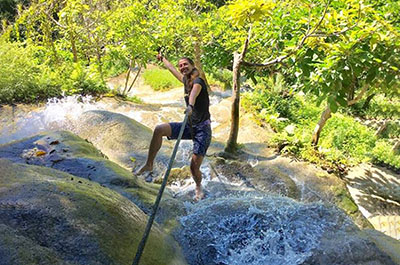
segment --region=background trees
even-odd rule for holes
[[[129,78],[134,71],[138,74],[148,63],[153,61],[159,47],[173,61],[183,55],[193,57],[204,78],[227,80],[226,76],[231,74],[232,100],[231,131],[225,150],[234,153],[238,146],[240,93],[243,82],[257,89],[252,95],[253,100],[247,101],[248,110],[257,110],[258,114],[267,112],[274,107],[261,104],[250,106],[262,97],[270,104],[278,87],[283,98],[291,101],[290,106],[302,105],[293,98],[300,93],[304,94],[320,107],[319,118],[309,122],[313,128],[309,142],[318,148],[323,130],[333,113],[343,112],[360,115],[373,105],[374,99],[387,99],[396,104],[399,94],[400,5],[398,1],[312,0],[279,1],[261,0],[246,1],[242,0],[225,1],[205,0],[162,0],[148,1],[140,0],[118,1],[35,0],[31,1],[2,1],[3,33],[0,38],[2,42],[0,60],[7,62],[8,55],[5,49],[13,42],[13,52],[23,54],[20,58],[32,58],[33,63],[30,82],[19,82],[20,75],[10,68],[5,71],[0,89],[4,96],[0,102],[7,102],[35,100],[33,83],[46,87],[44,97],[67,93],[99,93],[105,91],[105,81],[108,77],[127,71],[127,81],[120,94],[128,94],[137,74]],[[284,121],[284,110],[275,114]],[[4,84],[18,84],[18,90]],[[271,116],[264,121],[277,123]],[[287,125],[288,121],[280,122]]]

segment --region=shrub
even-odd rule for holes
[[[377,163],[381,163],[389,166],[394,168],[395,169],[400,170],[400,154],[399,154],[392,150],[392,147],[388,141],[384,139],[379,139],[381,140],[378,140],[375,146],[372,151],[372,157],[374,162]]]
[[[18,102],[32,102],[61,94],[58,86],[57,86],[51,81],[43,81],[41,77],[44,66],[36,63],[36,58],[32,56],[35,52],[33,48],[24,48],[20,45],[2,42],[0,45],[0,64],[3,68],[0,72],[0,104]]]
[[[320,148],[322,148],[340,151],[343,156],[348,160],[347,164],[354,164],[369,160],[369,153],[375,145],[376,139],[372,130],[354,120],[354,118],[342,115],[343,114],[336,113],[328,120],[326,125],[321,134]],[[333,158],[336,156],[332,153]]]
[[[158,91],[158,90],[162,91],[170,89],[174,87],[177,87],[182,85],[168,70],[162,69],[149,69],[144,71],[143,76],[145,83],[151,86],[154,90]]]
[[[68,95],[77,93],[82,94],[92,94],[97,95],[107,91],[105,84],[96,72],[89,67],[67,61],[52,66],[45,56],[46,51],[41,47],[30,45],[25,48],[21,44],[1,42],[0,45],[0,65],[2,65],[2,71],[0,71],[0,104],[7,104],[21,102],[29,103],[44,100],[52,97],[61,96],[63,93]]]
[[[228,90],[232,89],[232,71],[231,71],[227,69],[214,69],[209,75],[208,73],[207,79],[210,85],[215,85],[223,89],[224,90]]]
[[[280,152],[296,156],[300,158],[320,165],[327,168],[343,170],[343,166],[350,166],[373,159],[376,163],[382,163],[390,166],[394,168],[400,168],[400,156],[392,151],[390,145],[383,140],[377,141],[374,131],[356,121],[353,117],[338,113],[333,114],[322,131],[318,148],[311,145],[312,132],[320,117],[323,108],[317,106],[313,98],[293,93],[289,93],[282,96],[283,89],[267,89],[258,88],[254,91],[243,94],[242,105],[246,111],[252,112],[258,121],[269,123],[277,132],[270,140],[271,145],[277,147]],[[389,128],[393,135],[397,135],[397,128]],[[292,129],[288,130],[287,125],[291,125]]]

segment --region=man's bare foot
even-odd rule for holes
[[[145,165],[144,166],[134,173],[134,175],[139,176],[137,175],[141,175],[147,172],[152,172],[152,168],[153,169],[151,166]]]
[[[197,202],[201,200],[205,197],[205,195],[203,191],[201,186],[196,186],[195,193],[195,195],[193,199],[196,203]]]

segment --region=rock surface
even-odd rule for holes
[[[153,204],[159,188],[153,184],[149,184],[136,177],[129,171],[109,160],[90,143],[75,135],[66,131],[53,132],[45,133],[29,138],[23,140],[0,146],[0,158],[5,158],[11,161],[49,167],[63,171],[70,174],[96,182],[117,192],[126,197],[137,205],[148,214]],[[180,202],[172,198],[167,189],[164,195],[157,217],[157,221],[161,223],[175,222],[174,214],[171,217],[170,213],[176,214],[179,209],[182,209]]]
[[[386,169],[366,164],[361,164],[350,171],[346,178],[348,182],[348,189],[359,206],[365,217],[373,224],[374,228],[400,241],[400,175],[388,172]]]
[[[0,235],[0,264],[4,265],[35,264],[131,264],[146,223],[147,217],[136,205],[119,194],[94,182],[56,170],[38,166],[13,163],[8,160],[0,159]],[[174,240],[163,233],[156,223],[152,229],[147,246],[142,258],[144,264],[185,264],[178,247]]]
[[[96,148],[100,150],[111,160],[122,166],[130,169],[142,165],[147,157],[148,149],[152,135],[151,129],[134,120],[123,115],[106,111],[88,111],[83,114],[79,122],[80,124],[78,131],[78,135],[85,139],[89,140]],[[171,145],[166,142],[158,155],[158,159],[167,161]]]

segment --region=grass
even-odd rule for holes
[[[170,89],[176,87],[182,86],[182,83],[173,76],[168,70],[154,68],[156,69],[149,69],[144,71],[143,76],[145,83],[146,84],[151,86],[154,90],[159,91],[165,91]]]

